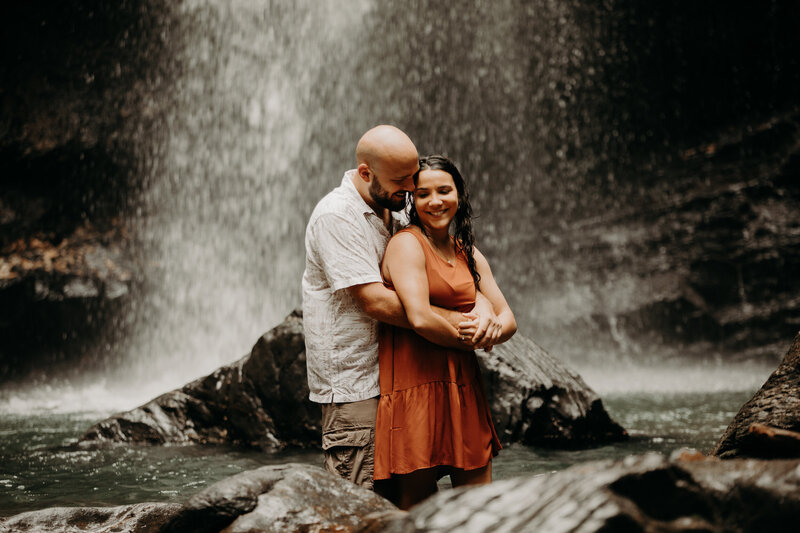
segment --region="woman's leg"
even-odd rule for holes
[[[396,486],[396,480],[394,478],[379,480],[374,480],[373,489],[375,493],[392,502],[395,503],[396,499],[395,492],[396,494],[395,484]]]
[[[453,469],[450,475],[453,487],[457,487],[469,485],[479,485],[491,483],[492,479],[492,461],[490,460],[486,466],[476,469],[471,470]]]
[[[393,503],[401,509],[406,510],[437,492],[437,467],[423,469],[407,474],[397,474],[392,476],[394,488]]]

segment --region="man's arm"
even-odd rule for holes
[[[406,312],[396,292],[386,287],[381,283],[369,283],[348,287],[347,290],[362,310],[375,320],[407,329],[412,329],[407,317]],[[464,321],[464,315],[460,312],[431,305],[432,310],[444,318],[456,328],[458,324]]]
[[[369,316],[379,321],[406,328],[410,328],[405,311],[395,292],[385,287],[380,281],[381,277],[378,261],[373,250],[354,219],[338,212],[329,212],[321,215],[309,226],[310,240],[313,245],[314,257],[333,291],[347,290],[358,306]]]
[[[347,290],[362,310],[373,319],[402,328],[411,329],[405,310],[396,292],[386,287],[380,282],[350,286]]]

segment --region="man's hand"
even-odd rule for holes
[[[473,338],[478,329],[480,321],[480,317],[474,312],[467,313],[461,313],[459,322],[455,325],[458,331],[459,337],[459,341],[469,348],[474,349]]]

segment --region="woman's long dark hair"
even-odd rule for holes
[[[458,207],[454,219],[454,237],[457,253],[459,249],[464,255],[476,288],[479,289],[480,276],[477,271],[473,252],[474,242],[471,219],[472,211],[465,182],[453,161],[442,155],[430,155],[419,160],[420,170],[441,170],[451,175],[457,190],[458,200]],[[409,217],[410,223],[417,226],[425,232],[412,199],[409,211]],[[413,179],[417,186],[419,173]]]

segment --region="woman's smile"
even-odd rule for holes
[[[427,169],[420,172],[414,194],[414,200],[416,209],[424,226],[432,229],[447,230],[455,214],[458,204],[458,193],[451,175],[444,171]]]

